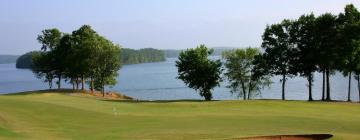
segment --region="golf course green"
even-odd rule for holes
[[[111,139],[118,140],[123,139],[127,140],[140,139],[154,140],[157,139],[169,140],[188,139],[214,139],[219,140],[253,136],[299,134],[334,134],[333,140],[348,139],[360,139],[360,103],[328,102],[287,101],[267,100],[231,101],[194,101],[190,100],[168,101],[142,101],[120,100],[115,101],[103,100],[86,96],[75,96],[71,94],[50,92],[46,93],[31,92],[12,95],[0,95],[0,139],[10,140],[17,139],[31,139],[35,140],[46,139],[56,140],[69,139],[96,140]]]

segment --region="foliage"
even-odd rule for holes
[[[59,45],[62,34],[58,29],[54,28],[52,29],[47,29],[43,30],[41,35],[38,35],[37,39],[42,45],[41,50],[44,51],[51,50],[55,48],[55,47]]]
[[[54,77],[58,77],[58,88],[61,88],[61,78],[68,78],[73,84],[73,88],[75,89],[75,81],[78,86],[79,79],[81,79],[82,89],[84,89],[84,84],[87,79],[90,79],[91,85],[91,89],[94,89],[94,79],[98,86],[100,82],[102,91],[104,94],[104,86],[116,83],[115,78],[120,67],[120,45],[115,45],[110,41],[99,35],[88,25],[85,25],[70,34],[58,33],[56,29],[43,30],[42,35],[39,35],[38,39],[43,45],[43,50],[50,49],[33,58],[34,62],[34,67],[32,67],[33,72],[39,77],[45,77],[46,81],[49,81],[49,85],[51,89],[51,82]],[[62,35],[59,39],[58,35]]]
[[[223,53],[223,57],[226,61],[225,63],[226,71],[225,75],[231,84],[227,87],[230,88],[232,93],[236,93],[239,92],[238,96],[243,98],[244,100],[249,99],[253,95],[250,93],[255,92],[260,93],[260,90],[266,86],[269,86],[271,82],[269,75],[260,75],[256,69],[255,62],[255,57],[260,54],[260,50],[256,48],[248,48],[244,49],[236,49],[232,51],[228,51]]]
[[[340,13],[338,17],[338,21],[340,25],[338,26],[340,34],[339,44],[342,46],[341,51],[341,55],[339,69],[340,70],[342,71],[344,75],[349,77],[348,90],[348,101],[350,101],[350,94],[352,73],[358,71],[357,69],[360,64],[360,48],[358,44],[358,40],[360,40],[360,12],[353,6],[355,5],[350,4],[345,7],[344,13]],[[359,73],[354,73],[357,74]]]
[[[104,93],[105,87],[103,86],[108,85],[115,85],[116,83],[116,78],[118,73],[117,73],[121,66],[119,54],[120,54],[120,47],[117,45],[115,45],[110,41],[102,37],[99,38],[99,43],[101,47],[97,49],[96,58],[95,56],[96,67],[92,68],[95,70],[94,75],[96,83],[95,85],[101,85],[102,92]],[[99,86],[95,86],[95,88],[99,89]]]
[[[51,90],[52,86],[52,82],[55,77],[55,74],[52,65],[53,65],[51,53],[47,52],[41,52],[37,53],[34,53],[31,60],[33,61],[31,68],[33,73],[39,78],[44,78],[44,82],[48,82],[48,85]]]
[[[345,6],[345,12],[340,14],[337,16],[330,13],[326,13],[316,17],[313,14],[303,15],[296,20],[284,20],[280,23],[267,26],[263,35],[263,40],[262,47],[265,52],[262,56],[266,61],[264,67],[270,67],[271,73],[275,75],[282,75],[282,99],[285,99],[284,92],[286,77],[290,77],[299,74],[308,80],[309,94],[309,100],[312,100],[312,90],[313,74],[315,71],[319,71],[323,73],[323,95],[322,99],[325,100],[325,91],[326,93],[326,100],[331,100],[330,89],[330,75],[334,73],[335,70],[339,70],[349,77],[348,100],[350,102],[350,95],[351,75],[353,71],[358,75],[360,64],[360,49],[358,44],[360,41],[360,13],[352,4]],[[360,94],[360,83],[359,86],[359,96]],[[355,77],[358,79],[359,75]]]
[[[262,37],[263,38],[262,47],[265,51],[265,52],[263,56],[269,66],[270,70],[271,73],[275,75],[281,75],[282,77],[282,99],[285,100],[285,87],[286,77],[289,77],[295,74],[295,72],[291,70],[294,66],[292,64],[294,57],[294,46],[292,42],[291,32],[293,23],[293,21],[288,20],[284,20],[280,23],[267,26]]]
[[[309,101],[313,100],[312,95],[312,90],[313,74],[317,69],[318,71],[317,63],[316,63],[319,58],[318,57],[319,55],[315,38],[315,23],[316,17],[312,14],[308,14],[310,15],[303,15],[297,20],[293,23],[293,30],[291,30],[292,40],[292,41],[295,45],[293,63],[294,67],[292,67],[294,71],[298,73],[302,76],[306,78],[308,80],[309,96]]]
[[[205,100],[212,100],[212,95],[211,91],[215,86],[219,86],[219,83],[221,80],[220,76],[221,72],[221,64],[220,60],[211,60],[207,57],[214,51],[208,49],[205,45],[201,45],[193,49],[188,49],[185,51],[181,52],[179,57],[177,61],[176,60],[176,65],[178,69],[178,77],[176,78],[183,80],[185,84],[194,89],[199,91],[200,95],[205,98]]]

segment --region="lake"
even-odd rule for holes
[[[190,99],[203,99],[194,90],[189,88],[180,80],[176,79],[177,73],[177,69],[175,65],[176,58],[168,58],[165,62],[149,63],[142,64],[124,65],[119,72],[118,82],[114,87],[110,87],[106,90],[117,91],[129,96],[139,99],[150,100]],[[46,89],[48,88],[47,84],[36,78],[30,70],[22,69],[16,69],[14,64],[0,64],[0,94],[42,89]],[[286,84],[286,99],[297,100],[308,100],[308,95],[307,82],[305,78],[300,77],[296,77],[288,80]],[[347,98],[348,79],[340,73],[337,73],[331,77],[331,98],[337,100],[346,100]],[[281,99],[281,88],[280,77],[276,76],[272,78],[273,83],[269,88],[265,88],[260,95],[253,98],[264,99]],[[237,95],[232,95],[226,86],[227,84],[225,80],[221,85],[213,90],[213,99],[224,100],[229,100],[238,99]],[[321,99],[322,74],[316,73],[314,81],[313,94],[313,99]],[[359,96],[355,79],[352,79],[351,97],[353,101],[359,101]],[[63,81],[63,86],[69,88],[72,86]],[[55,82],[54,85],[56,87]]]

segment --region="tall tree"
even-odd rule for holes
[[[330,101],[331,100],[330,91],[330,75],[336,67],[336,64],[338,64],[339,57],[338,32],[336,26],[337,28],[337,17],[329,13],[325,13],[316,18],[315,23],[315,37],[318,54],[318,58],[317,62],[320,69],[324,74],[323,84],[323,88],[326,92],[326,100]],[[326,85],[325,87],[325,83],[326,81]],[[326,91],[325,89],[326,86]]]
[[[101,90],[103,94],[104,97],[105,95],[105,85],[112,85],[116,84],[115,76],[116,78],[118,74],[118,71],[121,67],[120,58],[119,53],[120,55],[120,46],[118,45],[113,44],[112,42],[108,40],[103,37],[99,36],[98,39],[98,43],[96,48],[96,52],[97,52],[93,63],[96,63],[96,66],[94,74],[95,83],[95,87],[99,87],[99,85],[101,86]]]
[[[341,56],[342,54],[339,66],[341,66],[339,69],[342,71],[345,76],[348,76],[348,101],[351,101],[350,95],[351,93],[351,82],[352,74],[354,71],[359,62],[359,57],[360,49],[358,45],[356,44],[356,40],[360,40],[360,12],[356,9],[354,5],[350,4],[345,7],[345,11],[344,13],[340,13],[338,19],[340,23],[340,26],[338,26],[340,33],[340,43],[342,47]]]
[[[99,36],[89,25],[84,25],[79,28],[79,29],[72,32],[72,35],[75,47],[74,48],[75,55],[73,61],[78,64],[76,65],[75,66],[78,71],[78,76],[81,80],[81,89],[84,90],[84,86],[86,78],[86,77],[90,77],[91,81],[91,83],[93,83],[93,77],[95,74],[94,70],[95,71],[98,64],[95,64],[99,62],[95,61],[94,62],[95,55],[97,55],[99,49],[97,48],[99,44],[98,42]],[[93,87],[90,88],[93,89]]]
[[[220,60],[209,60],[209,55],[213,53],[213,50],[209,50],[205,45],[201,45],[193,49],[187,49],[186,51],[182,51],[179,56],[177,62],[176,60],[176,65],[178,69],[178,77],[176,78],[183,80],[186,85],[196,90],[199,90],[200,96],[204,97],[207,101],[212,99],[212,95],[211,91],[214,87],[218,86],[221,80],[220,76],[221,72],[221,64]]]
[[[45,63],[49,65],[48,67],[52,67],[51,69],[54,71],[53,74],[55,74],[58,79],[57,84],[58,84],[58,88],[61,88],[61,78],[63,70],[61,66],[59,65],[57,65],[57,63],[61,63],[62,59],[61,57],[55,57],[58,56],[57,54],[53,52],[59,45],[63,34],[57,29],[55,28],[51,29],[46,29],[42,31],[42,34],[38,35],[37,39],[42,45],[41,50],[44,51],[50,51],[48,52],[49,54],[47,55],[52,57],[47,57],[48,59],[52,59],[47,61],[51,63]]]
[[[271,73],[275,75],[281,75],[282,77],[281,81],[282,83],[282,100],[285,100],[285,83],[287,79],[287,77],[290,77],[295,74],[291,71],[293,55],[294,51],[293,50],[294,47],[291,40],[290,30],[291,30],[292,21],[288,20],[284,20],[279,24],[274,24],[270,26],[267,26],[263,35],[262,38],[263,39],[262,46],[265,50],[264,56],[267,61],[268,64],[271,68]]]
[[[356,78],[358,91],[359,97],[359,103],[360,101],[360,49],[359,51],[360,45],[360,40],[353,41],[353,43],[358,46],[354,47],[358,50],[354,51],[358,53],[353,54],[355,55],[355,58],[357,58],[356,62],[358,62],[353,69],[355,75],[354,76],[355,80]],[[351,95],[347,95],[349,96]],[[347,97],[349,98],[351,97]]]
[[[306,77],[306,78],[308,82],[308,92],[309,96],[308,100],[311,101],[313,100],[312,95],[312,91],[313,73],[317,70],[317,66],[316,59],[317,61],[318,52],[316,48],[315,33],[315,23],[316,17],[312,14],[308,14],[310,15],[302,15],[297,21],[293,23],[293,29],[291,32],[292,40],[296,46],[294,50],[295,53],[292,66],[293,65],[297,67],[291,67],[302,76]]]
[[[244,100],[249,99],[252,95],[251,93],[255,91],[255,92],[260,93],[262,88],[269,85],[271,83],[270,78],[270,76],[266,75],[259,76],[261,75],[254,73],[255,71],[256,73],[255,66],[255,57],[260,54],[260,50],[256,48],[248,48],[244,49],[237,49],[230,51],[225,52],[223,53],[223,57],[226,61],[225,63],[226,71],[225,75],[231,84],[227,87],[230,88],[232,93],[236,93],[239,92],[238,96],[240,97],[242,96]]]

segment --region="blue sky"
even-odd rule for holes
[[[149,47],[164,49],[177,49],[194,47],[199,44],[205,44],[211,47],[225,46],[228,47],[236,47],[259,46],[261,43],[261,36],[266,25],[279,22],[285,18],[293,19],[303,14],[313,12],[317,15],[322,13],[329,12],[336,14],[343,11],[345,5],[351,3],[360,8],[360,0],[354,0],[247,0],[140,0],[36,0],[0,0],[0,54],[21,54],[33,50],[38,50],[41,46],[36,40],[37,35],[44,29],[49,28],[57,28],[64,32],[70,32],[85,24],[91,25],[97,32],[123,47],[135,49]]]

